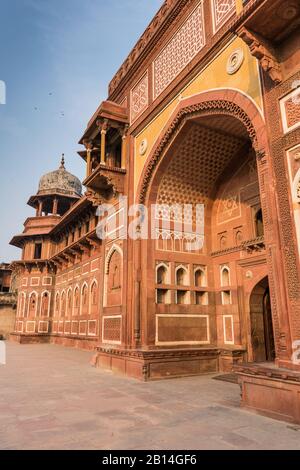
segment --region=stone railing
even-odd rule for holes
[[[0,293],[0,305],[16,307],[17,301],[17,295],[14,293]]]

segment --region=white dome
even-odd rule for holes
[[[48,173],[41,177],[39,184],[38,194],[60,194],[70,196],[80,197],[82,194],[82,186],[80,181],[77,177],[66,171],[65,166],[64,156],[63,155],[60,168],[58,170]]]

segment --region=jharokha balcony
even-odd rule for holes
[[[83,183],[90,191],[95,192],[106,198],[113,194],[120,194],[124,193],[124,188],[127,163],[127,134],[129,123],[127,109],[109,101],[105,101],[100,106],[90,121],[84,134],[79,143],[85,146],[85,151],[78,152],[81,157],[85,160],[87,169],[86,178]]]

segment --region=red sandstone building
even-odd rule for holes
[[[0,263],[0,293],[6,293],[10,292],[11,284],[11,270],[8,263]]]
[[[298,355],[300,335],[300,67],[300,3],[296,0],[166,0],[154,19],[109,85],[108,99],[100,105],[88,124],[80,143],[85,147],[78,155],[87,163],[83,194],[79,180],[67,172],[63,162],[58,170],[41,178],[38,191],[28,202],[37,213],[25,221],[25,231],[11,242],[22,249],[22,259],[12,264],[18,275],[18,308],[14,339],[22,342],[49,342],[98,350],[95,365],[146,380],[236,369],[240,377],[244,405],[281,419],[300,422],[300,368]],[[165,209],[176,204],[204,204],[204,246],[194,251],[187,250],[187,242],[194,241],[195,211],[190,213],[190,232],[178,229],[178,212]],[[119,196],[128,196],[128,205],[142,204],[150,211],[155,203],[154,219],[146,230],[155,232],[155,239],[143,236],[145,228],[136,224],[134,239],[126,236],[127,228],[137,214],[127,212]],[[97,208],[104,204],[114,205],[115,213],[97,214]],[[100,221],[110,238],[101,241],[95,230]]]

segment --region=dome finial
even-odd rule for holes
[[[63,152],[62,156],[60,168],[61,170],[65,170],[65,158],[64,158],[65,156]]]

